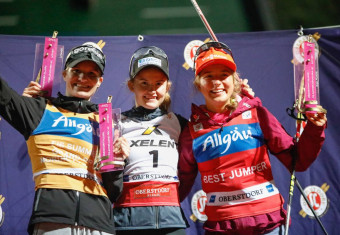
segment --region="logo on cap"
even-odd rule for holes
[[[81,62],[87,60],[92,61],[97,64],[102,73],[104,72],[105,65],[106,61],[105,56],[102,51],[100,47],[93,43],[87,42],[89,43],[84,43],[83,45],[73,48],[69,53],[66,58],[65,67],[72,67]]]
[[[103,58],[102,54],[98,52],[99,50],[93,47],[84,46],[84,47],[77,48],[72,51],[73,54],[77,54],[83,52],[88,51],[95,54],[95,55],[101,59],[103,59]]]
[[[234,72],[236,71],[236,65],[231,55],[224,51],[220,49],[212,47],[208,48],[210,49],[201,52],[197,57],[195,63],[195,75],[198,75],[203,69],[212,64],[220,64],[224,65],[230,69]]]
[[[138,60],[138,66],[137,64],[138,68],[139,68],[146,65],[154,65],[160,67],[161,67],[161,60],[157,58],[153,57],[146,57],[148,58],[143,58]]]

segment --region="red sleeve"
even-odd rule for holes
[[[304,129],[300,138],[297,145],[298,161],[297,160],[296,170],[299,171],[305,171],[314,161],[317,157],[320,152],[325,139],[325,135],[324,131],[326,127],[326,125],[320,127],[315,125],[311,122],[307,122],[305,129]]]
[[[292,161],[292,156],[296,153],[297,157],[296,168],[295,166],[296,171],[305,171],[314,161],[317,157],[320,151],[323,144],[325,138],[324,131],[326,125],[322,126],[323,127],[316,126],[312,123],[308,122],[298,142],[296,142],[294,138],[290,136],[276,118],[265,108],[261,106],[257,108],[261,128],[267,145],[270,152],[274,155],[290,170]]]
[[[179,191],[180,201],[183,201],[188,194],[189,194],[194,183],[198,171],[197,164],[193,154],[192,145],[193,140],[192,139],[188,125],[187,125],[182,132],[179,139],[179,157],[178,172],[180,183],[179,187]]]

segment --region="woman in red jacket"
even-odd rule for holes
[[[201,175],[202,188],[207,193],[207,201],[205,212],[209,219],[203,224],[207,234],[282,234],[286,213],[283,207],[284,200],[274,183],[268,151],[274,155],[290,170],[292,160],[292,156],[296,154],[297,159],[296,170],[303,171],[307,169],[316,158],[324,141],[324,130],[327,119],[325,113],[318,113],[314,115],[307,114],[308,122],[298,143],[293,138],[289,136],[278,121],[261,103],[259,98],[240,97],[240,80],[236,71],[236,65],[231,55],[230,50],[225,44],[217,42],[209,42],[204,44],[197,50],[195,62],[195,86],[204,96],[205,104],[199,106],[193,105],[189,124],[180,136],[180,155],[179,162],[180,192],[182,200],[189,193],[198,171]]]

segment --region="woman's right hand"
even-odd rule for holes
[[[41,90],[41,85],[38,83],[33,81],[32,80],[29,84],[24,90],[22,94],[22,96],[30,97],[34,97],[33,98],[38,96],[42,96],[44,93],[45,92]]]
[[[114,143],[114,147],[113,152],[117,155],[122,157],[123,159],[124,160],[128,158],[130,153],[130,146],[128,141],[125,137],[121,136],[123,137],[119,137]]]
[[[248,98],[253,98],[255,95],[254,91],[252,89],[249,85],[248,83],[248,79],[241,79],[241,93],[244,95],[250,97]]]

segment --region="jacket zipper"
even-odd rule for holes
[[[77,202],[76,211],[75,222],[75,226],[77,226],[79,222],[79,214],[80,204],[80,200],[79,191],[76,191]]]
[[[159,206],[156,206],[155,209],[155,215],[156,225],[156,229],[160,228],[159,227],[159,220],[158,222],[159,218]]]
[[[40,199],[42,189],[40,187],[37,192],[37,196],[35,201],[34,210],[35,211],[37,211],[38,206]]]
[[[82,108],[81,110],[82,105],[82,101],[80,99],[78,103],[77,113],[82,113]],[[75,112],[75,114],[76,114],[76,113]]]

